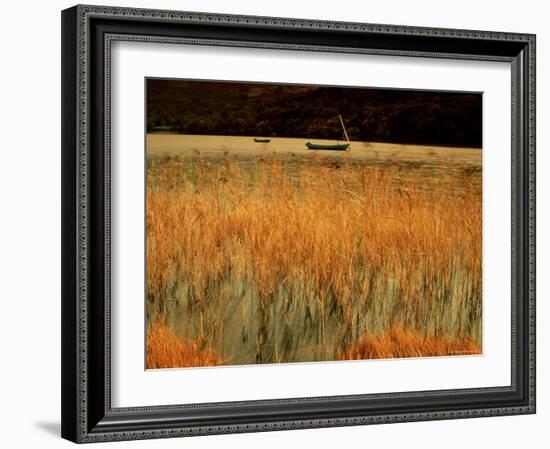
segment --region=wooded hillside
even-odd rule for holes
[[[164,129],[187,134],[240,135],[342,139],[342,131],[337,115],[342,114],[351,140],[471,147],[482,147],[482,94],[468,94],[441,92],[313,86],[304,86],[149,79],[147,83],[147,132]]]

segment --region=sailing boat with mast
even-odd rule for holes
[[[339,144],[341,143],[333,144],[316,144],[312,142],[308,142],[305,144],[308,149],[313,150],[323,150],[344,151],[348,151],[351,144],[342,118],[340,114],[338,116],[343,129],[344,133],[347,143]]]

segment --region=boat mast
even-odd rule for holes
[[[342,118],[340,114],[338,114],[339,119],[343,129],[346,140],[348,143],[350,142],[345,126]]]

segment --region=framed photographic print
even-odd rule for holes
[[[535,413],[535,35],[501,32],[473,31],[76,5],[62,12],[62,436],[76,443]]]

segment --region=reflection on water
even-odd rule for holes
[[[329,295],[322,301],[313,294],[306,282],[283,287],[268,297],[262,298],[254,287],[243,280],[227,280],[224,284],[230,288],[211,292],[214,296],[226,296],[222,302],[215,301],[204,308],[194,299],[192,290],[183,285],[176,289],[175,299],[168,311],[169,321],[179,336],[189,340],[199,339],[202,332],[208,336],[208,347],[216,349],[223,359],[235,364],[302,362],[333,360],[338,352],[355,343],[366,333],[374,335],[390,327],[395,321],[414,326],[410,308],[402,301],[400,288],[395,280],[379,279],[366,273],[372,283],[371,294],[344,305],[340,304],[337,297]],[[446,334],[460,334],[460,324],[464,319],[463,302],[475,302],[478,293],[465,274],[455,274],[452,283],[452,291],[430,292],[426,289],[421,292],[425,297],[425,323],[433,328],[424,330],[429,333],[435,331]],[[439,310],[442,302],[449,308],[449,313],[442,315]],[[422,276],[419,272],[419,283]]]

